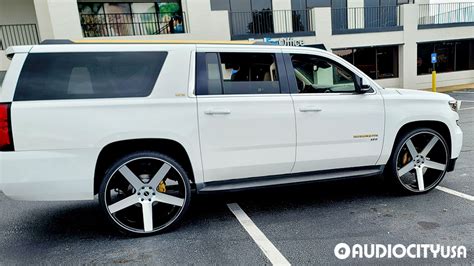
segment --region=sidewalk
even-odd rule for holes
[[[458,91],[463,90],[474,89],[474,83],[471,83],[469,84],[456,85],[452,86],[440,87],[437,88],[437,92],[445,92]],[[427,88],[422,90],[431,91],[431,88]]]

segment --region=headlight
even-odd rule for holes
[[[449,101],[449,105],[452,110],[456,112],[458,112],[461,106],[461,101],[453,100],[451,101]]]

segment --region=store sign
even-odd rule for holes
[[[304,40],[302,39],[295,39],[291,37],[287,37],[285,38],[276,39],[268,38],[264,38],[264,42],[271,44],[277,44],[283,46],[304,46]]]

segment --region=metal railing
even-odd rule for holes
[[[445,24],[468,23],[474,23],[474,2],[458,2],[454,3],[428,4],[421,4],[419,7],[419,25],[436,25]]]
[[[332,8],[332,24],[333,34],[368,32],[388,31],[397,30],[402,30],[401,15],[401,6],[391,6],[363,7],[347,8]]]
[[[229,16],[231,28],[231,33],[234,39],[239,39],[265,37],[271,37],[276,34],[285,34],[286,36],[290,36],[296,33],[314,33],[314,26],[312,13],[310,9],[303,10],[267,10],[247,12],[229,12]]]
[[[148,35],[168,34],[179,33],[188,33],[187,19],[184,12],[175,12],[173,13],[125,13],[103,14],[80,14],[81,21],[81,25],[84,37],[100,37],[123,36]]]
[[[0,50],[5,50],[7,47],[17,45],[33,45],[39,43],[39,36],[36,24],[16,24],[12,25],[0,25]]]

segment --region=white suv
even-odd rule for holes
[[[385,174],[399,188],[409,193],[424,193],[436,187],[447,172],[452,171],[462,145],[462,131],[457,124],[459,103],[448,95],[411,90],[382,88],[354,66],[331,53],[319,49],[242,44],[148,43],[84,43],[64,41],[33,46],[10,47],[6,54],[12,61],[0,91],[0,189],[9,197],[20,200],[92,200],[97,193],[104,212],[117,227],[126,233],[144,235],[163,231],[178,223],[190,204],[192,192],[206,193],[347,177]]]

